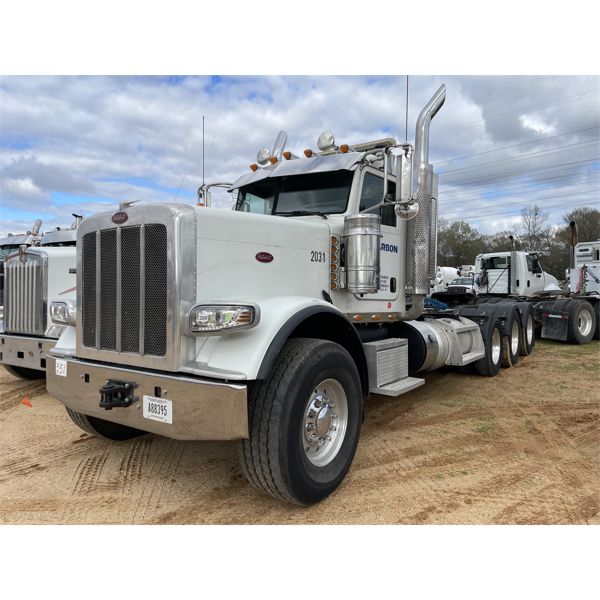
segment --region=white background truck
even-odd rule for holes
[[[307,148],[302,159],[285,150],[286,134],[280,133],[272,150],[259,151],[257,163],[230,188],[239,194],[233,211],[173,204],[136,205],[86,218],[78,230],[76,327],[70,316],[56,312],[55,321],[66,328],[47,358],[47,391],[64,403],[74,423],[87,432],[118,441],[148,432],[184,440],[238,440],[241,466],[251,484],[276,498],[301,504],[317,503],[338,487],[350,467],[358,443],[363,415],[363,399],[371,393],[396,397],[424,384],[423,373],[445,366],[469,368],[490,377],[499,371],[506,345],[519,354],[521,329],[511,338],[504,321],[519,319],[514,306],[469,306],[438,312],[423,308],[434,274],[437,231],[437,178],[428,162],[429,124],[446,99],[443,85],[422,111],[417,122],[415,146],[390,139],[338,147],[331,133],[319,137],[319,152]]]
[[[555,277],[544,271],[537,253],[523,251],[501,252],[481,254],[476,257],[475,271],[475,289],[479,296],[479,301],[506,301],[510,299],[526,301],[530,304],[535,328],[538,337],[580,344],[590,342],[595,336],[598,340],[600,297],[598,289],[600,285],[595,280],[600,269],[600,261],[597,257],[599,242],[577,244],[575,223],[571,223],[574,238],[571,253],[571,293],[564,292]]]
[[[23,245],[14,250],[5,258],[4,305],[3,320],[0,327],[0,363],[12,374],[21,378],[34,379],[44,377],[46,366],[46,354],[54,345],[65,326],[52,323],[50,309],[51,299],[57,299],[71,303],[74,309],[76,253],[75,249],[77,226],[81,218],[77,216],[71,229],[57,229],[44,234],[35,246],[27,247]]]

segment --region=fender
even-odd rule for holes
[[[287,296],[271,298],[257,302],[260,309],[260,320],[257,326],[237,332],[233,331],[225,335],[199,338],[198,343],[199,348],[194,362],[199,366],[217,373],[236,372],[244,375],[246,380],[263,379],[268,376],[280,351],[289,337],[293,335],[338,340],[340,332],[344,340],[342,344],[349,352],[355,361],[364,386],[368,386],[366,379],[366,361],[358,333],[340,310],[324,300],[306,297]],[[335,331],[328,331],[318,316],[327,317],[335,322]]]

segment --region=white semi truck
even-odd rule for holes
[[[75,221],[70,229],[59,228],[43,234],[32,246],[20,245],[5,257],[4,266],[4,307],[3,320],[0,324],[0,363],[13,375],[27,379],[37,379],[45,376],[47,351],[53,347],[64,327],[53,323],[50,312],[50,300],[56,298],[75,299],[76,242],[77,228],[81,220],[80,215],[75,215]]]
[[[563,291],[555,277],[543,270],[538,253],[514,250],[510,251],[478,254],[473,271],[475,299],[459,287],[450,285],[447,289],[433,294],[433,298],[450,306],[461,305],[469,300],[479,303],[516,302],[522,315],[524,332],[533,328],[534,336],[577,344],[589,343],[594,337],[599,340],[600,318],[600,242],[577,243],[577,225],[571,221],[570,292]]]
[[[505,346],[515,344],[505,320],[518,318],[514,305],[467,306],[468,319],[459,308],[440,312],[423,308],[435,271],[437,179],[428,160],[430,122],[446,99],[443,85],[422,111],[417,121],[415,146],[390,139],[338,147],[331,133],[319,136],[319,152],[307,148],[302,159],[285,150],[286,135],[281,132],[272,151],[260,150],[256,164],[229,188],[238,195],[233,211],[178,204],[136,205],[91,216],[79,227],[77,250],[77,301],[53,303],[54,322],[66,328],[47,358],[47,391],[64,403],[73,422],[86,432],[119,441],[147,432],[183,440],[238,440],[241,465],[250,484],[277,498],[301,504],[317,503],[338,487],[350,467],[358,443],[363,415],[363,399],[371,393],[397,397],[425,383],[422,374],[444,366],[473,367],[481,375],[494,376],[500,368]]]

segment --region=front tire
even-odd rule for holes
[[[17,377],[23,379],[31,380],[42,379],[46,376],[44,371],[17,366],[4,364],[4,368],[12,375]]]
[[[568,305],[567,310],[569,317],[567,341],[573,344],[587,344],[593,339],[596,328],[596,317],[594,309],[588,301],[582,300],[572,300]]]
[[[115,441],[124,441],[145,434],[146,432],[127,426],[86,415],[65,407],[68,415],[75,424],[82,430],[95,436]]]
[[[271,375],[266,379],[255,383],[249,394],[249,439],[239,442],[239,456],[243,472],[253,486],[278,499],[308,505],[321,501],[339,486],[351,465],[359,439],[362,416],[362,393],[359,375],[355,364],[348,352],[338,344],[324,340],[297,338],[288,341],[281,352]]]

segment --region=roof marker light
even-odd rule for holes
[[[314,154],[312,150],[310,149],[306,149],[304,150],[304,154],[307,158],[311,158],[313,155]]]
[[[258,168],[258,165],[254,163],[250,165],[250,169],[254,172],[256,172]]]

